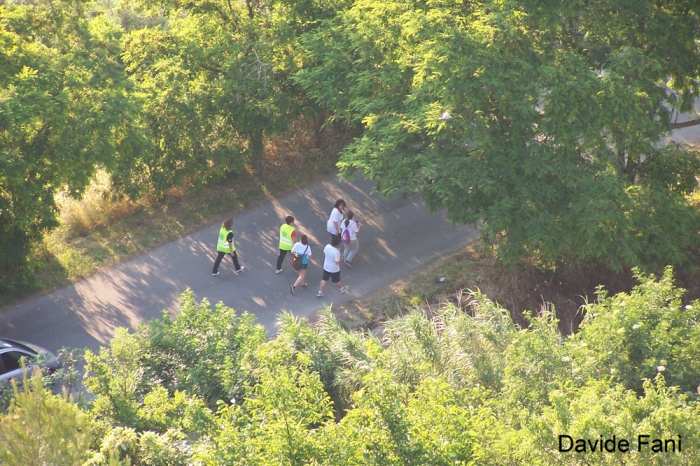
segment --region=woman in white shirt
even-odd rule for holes
[[[326,245],[324,249],[325,259],[323,269],[323,277],[319,285],[319,289],[317,293],[317,297],[321,297],[324,296],[323,290],[330,278],[338,287],[341,293],[345,293],[349,287],[342,285],[340,278],[340,268],[339,264],[343,257],[339,249],[341,242],[339,238],[335,237],[331,240],[331,244]]]
[[[349,231],[348,232],[347,236],[351,242],[347,243],[343,240],[344,248],[344,257],[345,255],[344,264],[352,269],[352,260],[358,251],[359,247],[359,243],[356,236],[360,229],[360,225],[352,219],[355,217],[353,211],[349,210],[347,214],[347,219],[342,224],[343,234],[342,232],[342,237],[346,237],[345,230]]]
[[[290,286],[290,290],[293,295],[295,294],[296,287],[301,285],[302,290],[306,288],[307,284],[305,280],[309,259],[308,259],[312,254],[310,246],[308,244],[308,240],[307,235],[302,235],[300,242],[295,243],[291,251],[293,260],[295,255],[301,256],[301,269],[299,269],[299,275],[294,284]]]
[[[336,237],[340,240],[341,230],[341,224],[343,220],[343,210],[345,207],[345,203],[343,199],[338,199],[336,202],[329,219],[327,223],[327,230],[331,235],[332,237]]]

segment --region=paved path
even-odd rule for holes
[[[696,147],[700,144],[700,125],[698,125],[672,131],[672,139],[677,142],[690,145]],[[695,106],[695,113],[693,114],[680,115],[677,121],[682,122],[692,120],[700,117],[700,99]]]
[[[63,346],[96,348],[107,343],[117,327],[135,328],[140,322],[161,316],[165,308],[175,316],[179,294],[189,286],[199,299],[206,297],[212,304],[221,301],[237,310],[253,312],[269,332],[274,332],[274,322],[281,309],[289,310],[300,316],[309,316],[322,305],[355,299],[414,271],[438,257],[457,250],[477,236],[476,230],[464,226],[454,227],[441,215],[428,215],[418,198],[386,200],[371,192],[372,182],[361,179],[348,183],[331,176],[318,183],[235,216],[234,231],[241,262],[247,269],[240,275],[235,275],[229,258],[225,258],[218,277],[211,277],[215,243],[220,224],[213,225],[65,288],[0,312],[0,335],[30,341],[55,351]],[[342,282],[351,286],[349,295],[341,295],[329,282],[324,300],[314,296],[321,275],[322,249],[328,239],[325,224],[333,203],[338,197],[344,197],[364,226],[359,236],[360,250],[352,270],[342,267]],[[298,229],[309,236],[314,256],[307,277],[311,290],[299,290],[296,297],[288,292],[296,274],[287,263],[283,275],[274,275],[279,229],[284,217],[290,213],[296,217]],[[700,141],[700,125],[673,132],[673,140],[697,146]],[[695,117],[683,114],[679,121]]]
[[[96,349],[107,344],[117,327],[136,328],[140,322],[161,316],[164,308],[176,315],[179,295],[187,288],[191,288],[199,300],[205,297],[213,304],[221,301],[240,312],[249,310],[272,333],[279,310],[286,309],[300,316],[309,316],[324,304],[353,300],[420,268],[439,256],[456,251],[477,236],[476,230],[463,226],[453,226],[441,215],[429,215],[418,198],[387,200],[371,192],[372,182],[363,179],[340,183],[334,175],[318,183],[234,216],[235,242],[244,271],[239,275],[234,274],[230,258],[224,258],[218,278],[210,276],[220,222],[67,287],[0,312],[0,335],[30,341],[55,351],[64,346]],[[364,226],[359,234],[360,250],[351,269],[341,268],[342,282],[350,286],[350,292],[342,296],[330,282],[322,299],[315,298],[323,261],[322,248],[328,241],[326,222],[335,199],[343,197]],[[296,296],[290,295],[289,286],[297,276],[286,260],[283,274],[275,275],[279,229],[284,217],[290,214],[296,217],[298,230],[309,236],[313,257],[306,277],[311,289],[298,291]],[[228,213],[221,212],[222,222]]]

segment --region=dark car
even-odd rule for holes
[[[21,383],[25,371],[30,371],[36,364],[36,359],[41,360],[50,371],[56,370],[60,365],[56,356],[49,351],[39,346],[32,344],[12,339],[0,338],[0,385],[14,379]],[[24,363],[21,362],[22,358],[26,359]]]

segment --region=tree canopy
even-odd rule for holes
[[[689,263],[688,248],[698,248],[699,217],[683,197],[696,188],[700,166],[696,154],[666,141],[672,125],[672,110],[688,111],[698,94],[699,63],[697,5],[684,1],[487,1],[481,2],[360,0],[302,38],[312,63],[296,76],[312,96],[337,118],[364,126],[364,133],[347,148],[339,164],[347,175],[359,168],[376,181],[378,190],[386,195],[396,191],[419,192],[432,210],[446,209],[450,219],[458,223],[483,224],[482,237],[496,248],[506,263],[532,254],[551,264],[560,261],[592,261],[616,269],[631,265],[658,266]]]
[[[0,143],[0,272],[23,273],[21,269],[30,241],[40,238],[43,231],[56,225],[55,194],[67,187],[71,192],[80,193],[87,184],[98,165],[112,166],[116,163],[122,138],[124,117],[122,110],[131,105],[123,88],[124,81],[118,64],[114,60],[116,49],[114,27],[105,21],[86,21],[85,4],[77,0],[29,5],[6,3],[0,7]]]

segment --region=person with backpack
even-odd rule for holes
[[[300,268],[298,269],[299,275],[296,281],[290,287],[291,294],[295,295],[296,286],[301,286],[302,290],[307,287],[307,283],[305,281],[309,259],[312,254],[310,246],[308,244],[308,239],[307,235],[302,235],[300,241],[294,244],[291,252],[292,258],[292,265],[295,270],[294,261],[299,260]]]
[[[219,272],[218,270],[223,257],[227,254],[231,255],[236,274],[240,273],[245,268],[239,265],[238,258],[234,242],[234,236],[232,232],[233,218],[228,218],[223,223],[220,229],[217,245],[217,249],[218,255],[215,261],[212,273],[212,276],[218,276]]]
[[[343,210],[345,207],[345,201],[342,199],[338,199],[335,204],[333,209],[327,222],[327,230],[331,235],[332,238],[336,237],[340,241],[341,229],[341,224],[343,220]]]
[[[341,293],[345,293],[349,287],[342,285],[340,278],[340,268],[339,264],[343,257],[339,249],[340,244],[341,242],[339,238],[333,237],[331,244],[326,245],[324,249],[325,258],[323,268],[323,277],[319,285],[319,289],[317,293],[317,297],[323,297],[324,295],[323,290],[330,278],[337,286]]]
[[[359,243],[356,235],[359,233],[361,226],[353,220],[354,216],[354,212],[348,209],[347,219],[342,222],[342,227],[341,240],[344,246],[344,263],[347,267],[352,268],[352,260],[358,251],[359,249]]]
[[[297,240],[297,233],[294,226],[295,219],[292,215],[285,217],[285,223],[280,228],[279,255],[277,261],[275,273],[279,274],[282,273],[282,265],[284,258],[289,251],[291,251]]]

